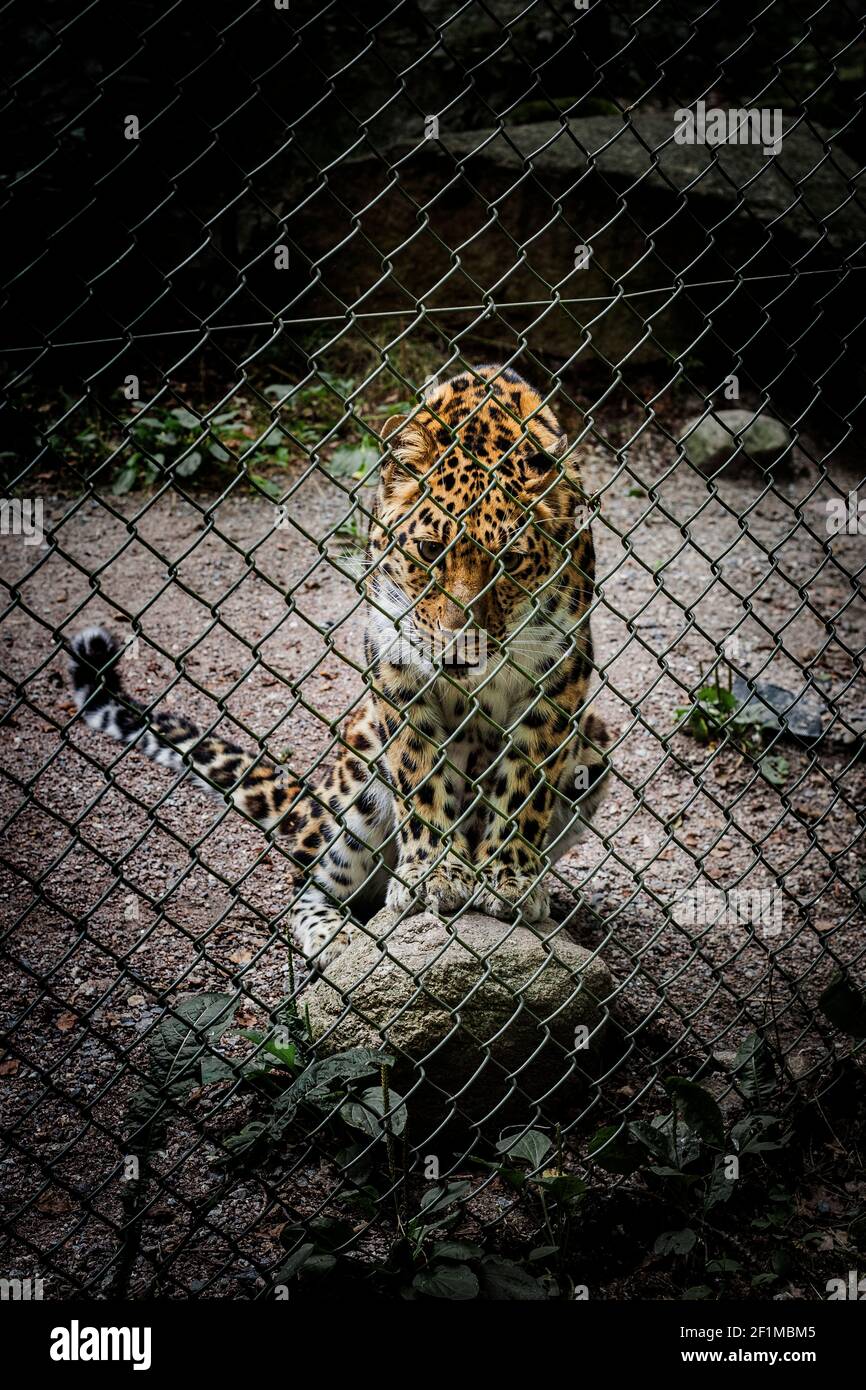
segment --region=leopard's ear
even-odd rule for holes
[[[387,456],[382,468],[382,482],[386,487],[402,469],[422,479],[432,466],[435,458],[435,446],[432,437],[422,421],[417,418],[396,415],[386,420],[381,433],[382,440],[387,442]]]
[[[557,480],[561,474],[561,467],[551,447],[543,450],[539,449],[525,457],[517,460],[513,469],[513,486],[526,499],[534,499],[547,491]]]

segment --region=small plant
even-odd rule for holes
[[[750,1109],[746,1115],[728,1128],[718,1103],[708,1090],[693,1081],[671,1075],[663,1082],[671,1103],[670,1110],[651,1119],[602,1128],[590,1143],[586,1157],[612,1173],[625,1176],[640,1173],[649,1187],[663,1195],[668,1211],[678,1211],[682,1224],[659,1232],[653,1250],[659,1256],[688,1257],[699,1247],[709,1252],[715,1242],[714,1209],[733,1198],[739,1187],[740,1163],[745,1159],[761,1159],[765,1154],[786,1149],[792,1138],[781,1117],[767,1110],[779,1088],[768,1047],[758,1032],[746,1037],[734,1060],[731,1073]],[[709,1274],[736,1273],[741,1265],[728,1257],[707,1255],[704,1271]],[[686,1296],[694,1298],[709,1297],[713,1290],[707,1285],[692,1286]],[[785,1224],[779,1207],[767,1226]]]
[[[414,1273],[409,1284],[400,1290],[404,1298],[429,1297],[454,1301],[481,1299],[539,1301],[548,1298],[549,1293],[543,1282],[519,1263],[485,1251],[478,1243],[448,1236],[448,1228],[458,1221],[462,1213],[461,1203],[472,1191],[468,1180],[434,1186],[425,1195],[419,1210],[406,1226],[405,1241]]]
[[[722,660],[719,664],[715,681],[706,683],[698,689],[690,706],[675,708],[674,715],[678,722],[685,721],[685,726],[693,738],[702,745],[729,740],[743,756],[753,760],[766,780],[774,787],[784,786],[790,772],[790,764],[782,754],[764,752],[764,733],[758,724],[743,715],[741,702],[733,692],[733,672],[729,662]]]

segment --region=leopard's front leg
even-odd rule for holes
[[[542,883],[548,864],[543,853],[562,794],[559,790],[567,764],[572,760],[578,722],[576,714],[570,716],[564,711],[579,708],[586,691],[586,679],[577,674],[553,700],[544,698],[532,705],[516,728],[512,729],[497,765],[491,800],[492,811],[488,832],[479,852],[479,862],[486,886],[479,901],[482,909],[498,917],[511,917],[516,910],[526,921],[535,922],[549,915],[549,897]]]
[[[447,763],[447,739],[438,705],[430,693],[416,692],[407,703],[398,702],[399,684],[389,698],[379,694],[380,717],[387,735],[384,758],[395,797],[397,862],[386,895],[386,906],[396,910],[426,906],[447,916],[455,912],[469,900],[477,888],[464,838],[454,827],[459,815],[456,782],[459,774]]]

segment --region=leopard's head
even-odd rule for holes
[[[567,440],[545,401],[511,369],[481,367],[434,388],[414,416],[392,418],[383,430],[389,450],[382,468],[370,536],[367,588],[380,653],[398,628],[403,649],[407,634],[412,648],[458,675],[471,673],[479,650],[528,653],[541,643],[541,632],[564,616],[572,627],[592,595],[592,550],[579,474],[566,457]]]

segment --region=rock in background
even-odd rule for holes
[[[850,195],[856,166],[841,153],[826,161],[821,134],[801,125],[786,131],[780,155],[769,159],[757,145],[678,145],[672,140],[676,122],[673,112],[573,118],[495,130],[451,131],[443,119],[439,140],[424,141],[420,120],[413,141],[343,163],[290,223],[303,257],[320,266],[321,280],[305,305],[307,312],[334,313],[341,303],[363,301],[363,312],[406,311],[420,301],[446,332],[463,331],[498,352],[513,352],[523,334],[534,351],[581,368],[716,354],[736,366],[735,345],[748,344],[751,353],[778,351],[815,318],[814,298],[823,297],[815,333],[838,313],[852,327],[850,290],[831,302],[823,298],[832,280],[791,276],[791,265],[810,271],[841,263],[866,238],[866,218]],[[586,268],[579,268],[582,245],[592,249]],[[487,297],[504,307],[485,316]],[[444,306],[467,306],[448,315]]]
[[[689,422],[684,439],[685,454],[695,467],[709,472],[725,466],[755,463],[765,470],[791,453],[792,436],[784,424],[770,416],[747,410],[717,410]]]

